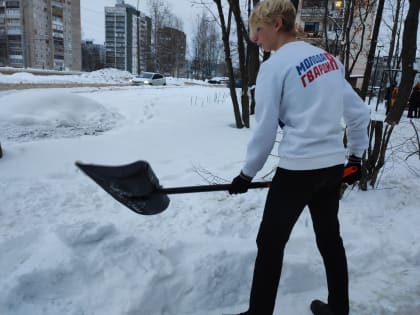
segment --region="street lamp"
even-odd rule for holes
[[[374,86],[375,88],[376,76],[377,70],[379,58],[381,50],[384,46],[383,45],[379,45],[377,46],[378,50],[378,53],[376,59],[375,67],[373,77],[370,93],[369,98],[368,104],[370,105],[371,99],[373,94]]]

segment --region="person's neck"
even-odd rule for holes
[[[286,44],[289,43],[297,41],[297,39],[295,35],[291,35],[290,33],[281,33],[279,37],[279,39],[277,47],[275,50],[276,51]]]

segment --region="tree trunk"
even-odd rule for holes
[[[344,44],[341,48],[340,59],[342,62],[345,68],[345,74],[347,81],[349,78],[349,62],[350,40],[350,32],[353,19],[354,7],[353,2],[354,4],[354,0],[350,0],[346,2],[345,1],[346,7],[344,11],[345,13],[344,19],[343,28],[342,34],[343,32],[342,41]]]
[[[329,46],[328,31],[328,16],[329,12],[328,7],[328,0],[324,0],[324,15],[323,19],[324,31],[325,46],[325,50],[330,53],[331,53]]]
[[[291,0],[291,1],[293,4],[297,12],[299,4],[299,0]]]
[[[230,51],[229,37],[229,33],[227,29],[224,17],[223,8],[222,10],[221,0],[213,0],[217,6],[219,17],[221,23],[220,23],[222,30],[222,38],[224,46],[225,58],[226,65],[230,77],[233,78],[234,76],[232,61]],[[233,107],[236,125],[237,128],[243,128],[243,125],[240,112],[238,100],[236,93],[236,89],[235,89],[234,85],[230,84],[229,86]],[[228,13],[231,14],[231,11]]]
[[[383,12],[384,4],[385,0],[378,0],[378,6],[374,26],[371,43],[368,55],[366,69],[365,67],[364,78],[361,90],[361,96],[364,100],[366,97],[368,88],[370,81],[373,65],[375,54],[380,27]]]
[[[239,63],[241,78],[241,95],[242,115],[242,119],[244,126],[248,128],[250,127],[249,110],[248,81],[247,59],[245,45],[244,46],[245,38],[245,27],[241,17],[240,5],[239,0],[229,0],[229,2],[233,11],[237,27],[237,40],[238,48]],[[235,82],[231,82],[231,84],[235,85]]]
[[[397,0],[397,6],[395,14],[395,19],[393,25],[391,36],[387,62],[387,69],[391,69],[392,60],[394,59],[395,44],[395,40],[398,28],[398,27],[400,16],[401,2]],[[388,79],[390,74],[384,74],[386,75],[385,82],[388,82]]]
[[[403,40],[401,56],[402,62],[402,75],[398,94],[394,106],[393,105],[385,121],[391,125],[398,124],[400,120],[409,97],[413,84],[416,72],[414,69],[417,47],[417,34],[419,19],[420,0],[410,0],[409,8],[404,25]]]
[[[377,182],[379,172],[385,163],[385,157],[388,144],[395,126],[399,123],[401,117],[405,106],[407,103],[416,72],[413,68],[415,60],[415,55],[417,48],[417,40],[418,18],[420,6],[420,1],[416,0],[410,0],[410,6],[407,15],[404,28],[402,50],[402,75],[400,89],[395,104],[391,109],[389,114],[385,120],[385,128],[382,134],[382,122],[376,122],[372,121],[370,125],[370,136],[369,147],[367,151],[367,157],[365,161],[367,176],[361,180],[360,184],[362,189],[367,189],[366,183],[369,182],[370,186],[374,187]],[[372,141],[374,135],[375,143],[372,150]],[[378,150],[380,154],[377,156]]]
[[[251,99],[250,110],[250,115],[253,115],[255,112],[255,88],[256,80],[260,65],[259,56],[259,49],[257,45],[253,43],[249,42],[247,47],[248,53],[248,86],[250,90]]]
[[[250,115],[253,115],[255,112],[255,88],[256,80],[260,65],[259,54],[259,50],[258,46],[250,40],[248,43],[247,48],[248,82],[248,87],[250,90],[251,99],[250,110]],[[249,10],[248,13],[248,17],[250,16],[251,10],[250,0],[248,3]],[[253,0],[253,7],[255,7],[260,0]]]
[[[395,40],[398,28],[399,21],[400,17],[401,2],[396,0],[396,9],[395,16],[392,27],[391,35],[389,44],[388,55],[386,62],[386,66],[385,70],[382,74],[382,77],[380,83],[379,91],[385,91],[385,95],[389,94],[389,90],[394,84],[395,79],[392,74],[391,65],[394,58],[395,46]],[[377,98],[376,110],[377,110],[381,97]],[[389,100],[385,98],[386,108],[389,106]]]

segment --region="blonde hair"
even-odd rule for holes
[[[264,0],[266,1],[259,2],[253,11],[249,19],[250,31],[251,39],[255,34],[256,28],[264,24],[269,25],[275,25],[277,17],[281,17],[283,21],[282,31],[291,33],[296,34],[295,28],[296,10],[293,4],[290,0]]]

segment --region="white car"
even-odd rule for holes
[[[132,84],[137,85],[166,85],[166,78],[162,75],[160,73],[148,72],[142,72],[141,74],[134,77],[131,81]]]

